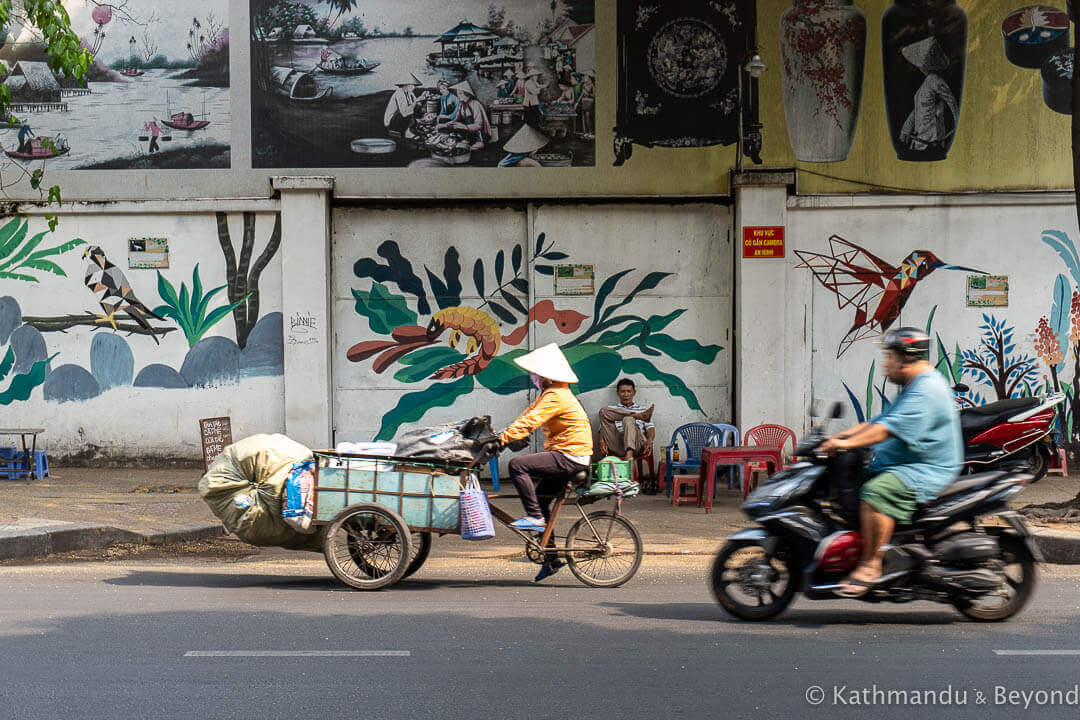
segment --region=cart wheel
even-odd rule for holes
[[[630,580],[639,568],[643,554],[643,545],[639,534],[635,527],[625,518],[606,511],[592,512],[574,524],[567,535],[567,562],[572,573],[585,584],[594,587],[616,587]]]
[[[409,563],[403,577],[409,577],[419,570],[426,560],[430,552],[432,545],[432,534],[429,532],[413,532],[411,539],[412,543],[411,548],[412,550]]]
[[[412,542],[408,528],[397,513],[381,505],[363,503],[350,506],[341,511],[328,526],[324,544],[324,555],[331,572],[342,582],[356,589],[367,590],[379,589],[393,584],[403,577],[409,564]]]

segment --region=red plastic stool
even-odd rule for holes
[[[687,474],[672,474],[671,503],[676,508],[680,502],[692,502],[696,505],[703,497],[702,490],[702,486],[700,474],[689,475]],[[693,486],[693,494],[684,493],[682,489]]]

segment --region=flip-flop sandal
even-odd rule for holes
[[[864,581],[850,578],[842,582],[844,586],[848,586],[855,589],[848,589],[842,588],[833,592],[838,596],[846,598],[857,598],[864,595],[875,585],[875,581]]]

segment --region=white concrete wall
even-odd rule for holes
[[[236,345],[236,329],[231,313],[209,328],[194,349],[172,319],[150,321],[154,328],[174,330],[155,336],[115,332],[105,323],[98,329],[80,324],[64,331],[39,331],[14,315],[15,306],[23,317],[51,318],[103,313],[96,296],[83,282],[88,262],[82,256],[88,246],[99,246],[127,279],[135,296],[151,309],[162,304],[155,270],[128,268],[128,237],[164,237],[169,242],[169,267],[160,271],[179,292],[182,282],[192,289],[192,272],[197,263],[204,291],[226,284],[225,259],[219,242],[215,206],[225,210],[232,241],[239,256],[243,234],[243,210],[256,211],[253,261],[263,251],[274,226],[276,203],[267,202],[205,205],[200,213],[183,204],[144,206],[85,207],[61,216],[56,232],[46,234],[37,251],[81,237],[86,243],[52,258],[67,277],[33,269],[37,282],[0,276],[1,354],[12,348],[17,365],[0,383],[0,393],[8,390],[15,375],[26,372],[25,364],[50,356],[49,373],[25,400],[15,399],[0,409],[0,426],[43,426],[42,442],[53,459],[152,460],[193,459],[201,456],[198,418],[230,415],[234,437],[283,430],[284,418],[280,328],[282,263],[277,252],[261,275],[259,318],[267,320],[250,335],[243,353]],[[155,387],[133,384],[148,365],[161,365]],[[29,217],[29,236],[48,228],[43,217]],[[208,302],[209,310],[229,303],[223,289]],[[129,324],[133,321],[121,312],[115,320]],[[191,365],[201,355],[202,374]],[[161,387],[161,380],[184,387]]]
[[[628,270],[606,299],[598,315],[622,302],[652,272],[670,273],[607,316],[649,319],[682,311],[669,325],[654,332],[679,340],[723,347],[705,362],[688,356],[695,346],[685,343],[676,358],[647,347],[644,354],[633,340],[620,347],[602,333],[621,329],[634,320],[619,322],[584,339],[607,341],[609,354],[600,354],[593,378],[605,378],[600,388],[583,379],[579,397],[592,416],[601,405],[616,402],[613,382],[626,373],[637,382],[639,402],[656,405],[657,446],[664,445],[675,427],[689,421],[731,422],[731,359],[732,277],[729,209],[721,205],[703,204],[676,205],[644,204],[640,205],[547,205],[520,207],[403,208],[399,209],[352,208],[335,210],[333,243],[335,430],[336,440],[370,440],[380,429],[384,416],[406,395],[447,381],[398,382],[393,376],[405,366],[397,361],[380,374],[372,370],[378,354],[356,363],[345,359],[349,349],[359,342],[393,341],[389,334],[373,332],[367,319],[356,312],[352,289],[369,292],[374,280],[355,276],[354,264],[363,257],[385,263],[378,250],[384,242],[393,241],[421,279],[433,314],[437,309],[425,268],[442,278],[444,253],[449,246],[459,249],[462,290],[460,305],[475,308],[483,306],[473,278],[477,260],[482,260],[486,296],[512,312],[514,322],[499,320],[499,335],[506,336],[525,323],[524,315],[498,294],[494,267],[498,252],[504,252],[503,284],[512,279],[514,246],[524,248],[520,277],[529,281],[527,292],[511,290],[525,307],[550,300],[563,322],[533,322],[526,337],[516,347],[503,340],[496,356],[557,341],[568,353],[588,332],[597,316],[597,295],[606,279]],[[401,425],[402,429],[490,413],[495,428],[503,428],[523,410],[532,396],[524,391],[500,395],[478,384],[447,407],[434,407]],[[594,294],[580,297],[554,295],[553,277],[536,272],[536,264],[592,264],[595,271]],[[650,360],[657,369],[684,383],[700,411],[672,391],[657,374],[652,380],[623,366],[634,358]],[[386,280],[388,290],[404,297],[410,312],[417,313],[417,298]],[[564,254],[533,259],[539,234],[545,235],[543,252]],[[426,328],[432,314],[418,313],[415,324]],[[449,329],[438,337],[436,344],[446,346]]]
[[[1038,194],[917,197],[825,197],[791,198],[787,211],[789,257],[786,263],[789,287],[786,309],[789,318],[798,318],[808,308],[812,343],[807,343],[795,332],[782,339],[789,355],[809,371],[811,396],[826,401],[842,401],[847,410],[846,422],[854,422],[853,408],[842,383],[846,383],[864,406],[870,365],[875,362],[875,386],[881,387],[880,348],[872,343],[878,336],[855,342],[837,359],[839,344],[854,322],[854,308],[838,309],[836,296],[811,278],[810,270],[796,268],[800,261],[794,250],[829,254],[829,236],[837,234],[895,266],[914,250],[930,250],[947,263],[1009,277],[1009,306],[988,308],[966,306],[967,271],[938,268],[917,283],[893,328],[908,325],[925,328],[931,308],[936,307],[930,335],[940,337],[948,353],[977,348],[985,333],[979,327],[986,313],[1014,328],[1012,359],[1026,356],[1033,361],[1032,383],[1041,389],[1050,372],[1046,363],[1038,359],[1033,342],[1039,318],[1051,315],[1055,278],[1064,275],[1070,297],[1080,279],[1042,237],[1045,230],[1061,230],[1080,247],[1075,205],[1071,194]],[[999,399],[990,385],[967,371],[963,381],[986,402]],[[1065,357],[1061,381],[1073,381],[1075,353],[1063,347]],[[789,411],[789,425],[805,430],[805,415]],[[880,411],[880,399],[875,394],[873,412]],[[940,355],[935,347],[930,360],[936,363]],[[800,291],[790,292],[796,282]],[[897,391],[890,385],[887,395]]]

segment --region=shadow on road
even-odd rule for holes
[[[740,620],[729,615],[716,603],[678,603],[656,604],[626,603],[599,603],[600,606],[614,609],[628,616],[654,620],[717,621],[731,625],[763,626],[770,625],[815,629],[829,626],[902,625],[939,625],[966,624],[971,622],[946,610],[937,612],[927,611],[914,612],[898,610],[886,611],[871,609],[853,609],[849,606],[827,610],[790,610],[771,620],[757,622]]]
[[[314,590],[319,591],[333,590],[352,591],[349,587],[339,582],[328,573],[326,577],[290,576],[250,573],[246,574],[198,573],[151,571],[130,571],[125,576],[105,579],[106,584],[129,586],[234,588],[258,587],[274,589]],[[488,578],[473,580],[434,578],[409,578],[379,592],[413,591],[426,591],[453,588],[479,588],[548,587],[563,589],[581,586],[568,574],[565,582],[545,582],[539,585],[528,579],[496,579]]]

